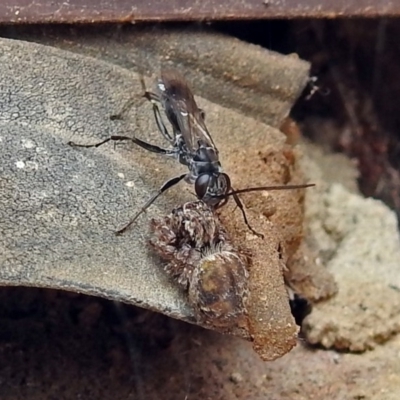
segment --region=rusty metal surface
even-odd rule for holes
[[[102,22],[171,21],[218,20],[314,17],[325,17],[330,18],[356,16],[384,16],[400,14],[400,3],[396,1],[376,0],[323,1],[319,0],[256,0],[172,0],[168,1],[160,0],[147,1],[129,0],[103,0],[99,1],[91,0],[61,0],[36,2],[35,0],[4,0],[0,6],[0,23],[38,23],[85,22],[89,23]]]

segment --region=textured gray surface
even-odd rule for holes
[[[108,116],[120,108],[126,99],[126,88],[137,85],[134,76],[110,65],[46,47],[14,41],[2,40],[0,46],[1,52],[0,97],[0,136],[1,156],[0,197],[1,255],[0,282],[4,285],[34,285],[65,288],[122,300],[165,311],[169,314],[187,315],[188,311],[180,294],[149,257],[145,243],[148,220],[145,215],[136,227],[125,236],[115,238],[113,231],[128,221],[136,206],[142,203],[154,188],[146,178],[150,171],[138,167],[142,158],[149,155],[136,149],[128,149],[132,155],[129,162],[110,146],[99,149],[75,149],[66,145],[68,140],[83,141],[117,133],[122,124],[110,121]],[[149,217],[158,210],[157,205],[150,210]]]
[[[301,93],[307,83],[310,65],[295,54],[286,56],[239,40],[232,37],[207,30],[202,26],[199,30],[191,29],[168,29],[161,25],[157,27],[145,28],[139,26],[119,28],[111,27],[94,29],[76,26],[70,28],[50,26],[39,29],[32,27],[12,31],[14,37],[46,44],[101,59],[145,75],[157,75],[161,66],[167,65],[180,69],[189,81],[195,93],[213,102],[252,117],[278,129],[282,121],[288,115],[295,100]]]

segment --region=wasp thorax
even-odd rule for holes
[[[202,258],[198,266],[193,272],[189,286],[189,299],[191,303],[196,309],[197,314],[202,321],[217,326],[222,326],[231,325],[239,318],[245,314],[245,304],[247,293],[247,284],[248,274],[245,259],[238,254],[218,249],[216,253],[210,254]]]
[[[187,203],[176,208],[169,216],[153,219],[150,226],[153,234],[149,241],[154,250],[167,262],[164,269],[182,288],[188,291],[188,299],[196,313],[199,322],[221,327],[227,327],[237,324],[240,317],[245,315],[245,303],[247,291],[248,265],[248,258],[232,245],[226,231],[217,216],[209,206],[201,201]]]

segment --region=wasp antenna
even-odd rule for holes
[[[221,198],[225,198],[229,196],[245,193],[257,191],[261,191],[282,190],[287,190],[302,189],[315,186],[315,184],[303,184],[299,185],[282,185],[270,186],[254,187],[236,190],[230,192],[226,194],[220,195],[214,197]]]

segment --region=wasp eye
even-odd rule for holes
[[[196,194],[199,199],[203,199],[205,196],[207,192],[211,178],[209,174],[202,174],[200,175],[199,175],[195,182],[195,190]]]
[[[228,175],[224,173],[221,173],[219,176],[220,185],[223,192],[225,194],[229,192],[231,188],[231,183],[230,179]]]

